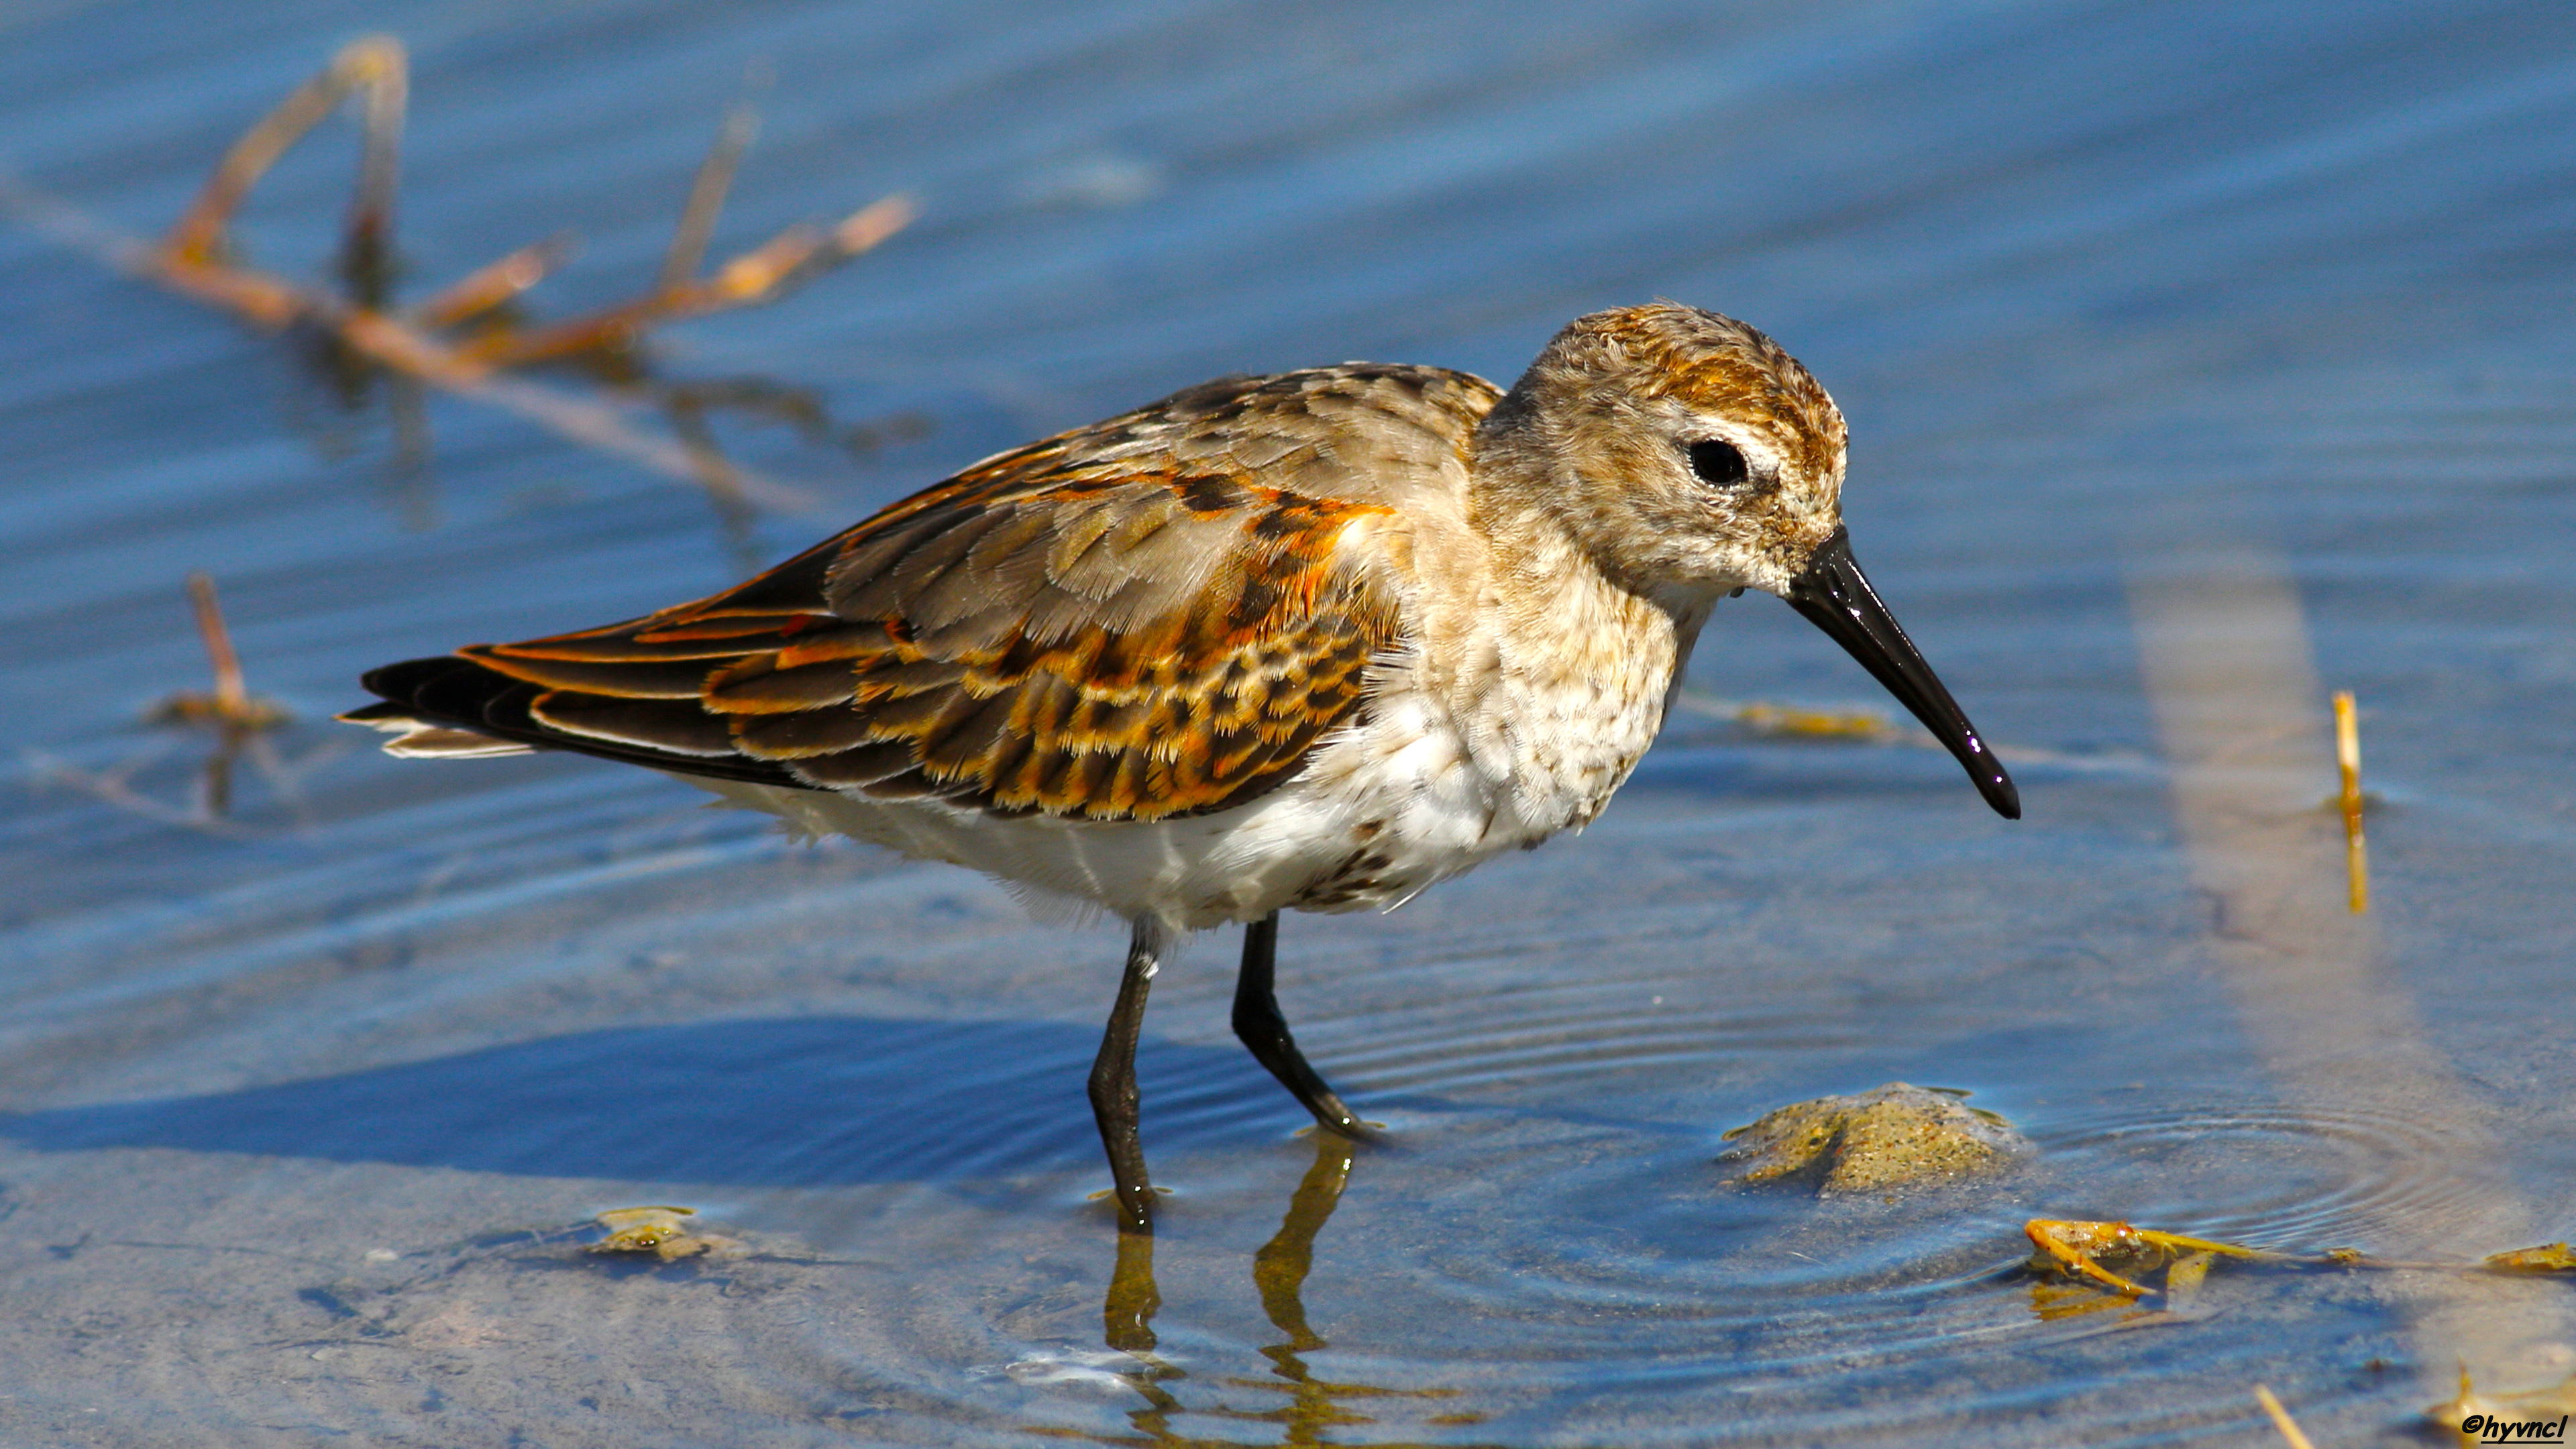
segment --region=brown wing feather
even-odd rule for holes
[[[1398,600],[1390,579],[1339,547],[1348,529],[1395,518],[1366,472],[1460,457],[1495,390],[1462,373],[1358,366],[1208,384],[1136,412],[1001,455],[906,500],[737,588],[624,624],[514,644],[469,646],[457,656],[535,693],[509,719],[519,738],[708,773],[900,798],[937,798],[1000,813],[1140,821],[1227,809],[1285,781],[1319,740],[1361,708],[1370,663],[1401,644]]]

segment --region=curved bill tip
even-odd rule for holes
[[[2008,820],[2021,818],[2018,791],[2010,777],[1891,614],[1853,558],[1846,529],[1838,527],[1791,584],[1785,600],[1837,642],[1918,718],[1963,766],[1988,805]]]

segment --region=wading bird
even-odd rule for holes
[[[1249,1050],[1327,1128],[1359,1137],[1367,1129],[1299,1052],[1272,990],[1278,912],[1388,908],[1509,848],[1527,848],[1596,817],[1655,737],[1713,604],[1749,587],[1782,597],[1844,647],[1941,739],[1998,813],[2018,817],[2016,789],[1854,562],[1839,512],[1847,433],[1837,407],[1804,367],[1755,328],[1706,311],[1663,303],[1586,315],[1556,335],[1510,392],[1455,370],[1361,363],[1214,382],[977,463],[726,592],[611,626],[385,666],[363,680],[383,701],[343,717],[392,732],[394,754],[455,757],[554,747],[655,767],[793,823],[984,871],[1027,891],[1093,903],[1130,921],[1133,944],[1089,1087],[1127,1229],[1151,1223],[1133,1060],[1150,981],[1175,935],[1231,921],[1248,924],[1232,1023]]]

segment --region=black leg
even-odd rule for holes
[[[1121,986],[1089,1079],[1089,1094],[1114,1178],[1122,1232],[1150,1232],[1153,1194],[1138,1134],[1140,1097],[1133,1066],[1149,989],[1164,942],[1161,927],[1140,920],[1135,928]]]
[[[1274,914],[1248,925],[1232,1015],[1234,1031],[1258,1061],[1312,1113],[1320,1124],[1353,1139],[1370,1140],[1373,1136],[1300,1053],[1274,996],[1274,977],[1278,916]]]

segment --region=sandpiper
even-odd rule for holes
[[[1148,1229],[1154,1196],[1141,1148],[1133,1060],[1150,981],[1176,935],[1226,922],[1247,923],[1232,1024],[1253,1055],[1328,1129],[1362,1137],[1368,1130],[1305,1059],[1274,999],[1278,912],[1387,909],[1496,855],[1584,825],[1600,812],[1655,737],[1715,600],[1751,587],[1782,597],[1842,645],[1944,742],[1998,813],[2018,817],[2016,788],[1859,570],[1839,518],[1847,429],[1832,399],[1802,365],[1755,328],[1710,312],[1662,302],[1586,315],[1555,336],[1511,391],[1445,368],[1360,363],[1212,382],[980,462],[727,591],[620,624],[384,666],[363,679],[384,700],[343,717],[391,732],[396,755],[465,757],[555,747],[661,768],[814,833],[839,833],[1114,911],[1133,925],[1125,972],[1088,1085],[1126,1229]]]

